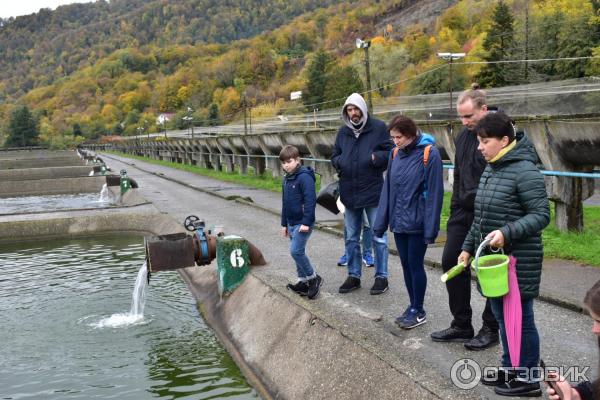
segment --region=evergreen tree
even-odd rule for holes
[[[74,123],[72,127],[74,137],[75,136],[83,136],[83,131],[82,133],[81,127],[78,123]]]
[[[363,84],[357,70],[352,66],[348,66],[343,68],[333,68],[331,72],[326,75],[325,101],[334,101],[330,103],[327,103],[325,108],[337,107],[343,105],[347,97],[351,94],[356,92],[359,93],[364,90]]]
[[[483,48],[487,51],[487,55],[483,59],[487,61],[494,61],[509,60],[513,52],[515,44],[513,23],[514,19],[508,6],[501,0],[496,5],[492,19],[492,23],[483,44]],[[504,86],[517,80],[517,74],[513,65],[505,63],[493,63],[485,66],[479,74],[478,81],[485,87],[495,87]]]
[[[12,112],[8,128],[9,135],[6,142],[6,147],[23,147],[36,145],[39,134],[38,126],[37,122],[29,110],[27,106],[22,106],[17,108]]]
[[[332,59],[330,55],[323,50],[319,50],[316,54],[307,71],[307,86],[303,94],[303,102],[306,106],[313,104],[325,102],[325,95],[327,83],[327,72]],[[311,109],[307,111],[313,111]]]
[[[213,126],[219,125],[220,122],[218,112],[218,105],[215,103],[211,103],[209,107],[208,114],[208,125]]]

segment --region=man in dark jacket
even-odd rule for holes
[[[342,111],[342,119],[345,124],[338,131],[331,160],[333,166],[338,172],[340,187],[340,197],[345,209],[344,220],[346,232],[345,250],[348,258],[348,277],[339,289],[339,293],[346,293],[360,288],[362,260],[360,246],[360,237],[363,211],[366,211],[369,226],[373,227],[383,184],[383,174],[387,167],[389,154],[392,144],[385,123],[369,115],[364,98],[356,92],[347,98]],[[373,239],[373,247],[375,251],[375,280],[370,292],[372,295],[383,294],[388,288],[388,277],[387,262],[388,258],[387,235]]]
[[[455,141],[454,179],[450,215],[447,225],[447,238],[442,258],[442,266],[444,273],[454,266],[462,249],[462,245],[474,218],[474,203],[480,178],[486,166],[486,162],[478,148],[478,139],[472,128],[489,112],[486,103],[485,92],[474,85],[473,89],[462,92],[457,101],[457,108],[458,114],[464,127]],[[463,341],[466,348],[473,350],[482,350],[499,343],[498,330],[499,326],[492,312],[490,303],[487,299],[482,316],[483,326],[475,338],[472,322],[472,309],[470,305],[471,293],[471,276],[469,268],[465,268],[464,272],[446,282],[449,299],[450,310],[454,318],[449,328],[432,333],[431,337],[433,341],[444,342]]]

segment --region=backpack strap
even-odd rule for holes
[[[425,168],[427,167],[430,153],[431,147],[431,145],[427,145],[424,150],[424,155],[423,160]]]
[[[428,187],[427,183],[428,179],[428,170],[427,166],[428,166],[429,157],[432,145],[427,145],[424,149],[423,158],[424,170],[424,174],[423,195],[426,200],[428,196]]]

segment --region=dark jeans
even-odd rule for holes
[[[446,285],[449,297],[449,307],[454,319],[452,325],[458,328],[468,329],[472,327],[472,309],[470,305],[471,297],[471,272],[469,267],[462,273],[446,282]],[[444,273],[456,265],[458,257],[462,250],[462,245],[473,220],[473,214],[460,209],[451,212],[451,215],[447,225],[447,240],[444,249],[442,259],[442,266]],[[495,318],[491,309],[490,300],[486,300],[485,308],[482,315],[483,325],[489,327],[491,330],[498,331],[498,323]]]
[[[520,363],[519,367],[533,368],[538,366],[540,351],[540,344],[539,335],[534,320],[533,299],[521,300],[522,310],[522,331],[521,340]],[[509,354],[506,334],[506,330],[504,325],[503,304],[503,298],[491,298],[491,303],[492,309],[500,326],[501,341],[503,349],[502,362],[502,367],[512,367]],[[535,380],[536,377],[529,376],[529,380]],[[516,374],[521,374],[518,370]]]
[[[417,235],[393,233],[401,261],[404,277],[405,284],[409,295],[410,302],[410,306],[420,312],[424,311],[423,305],[427,282],[427,277],[424,268],[424,258],[427,247],[425,243],[423,234],[415,234]]]

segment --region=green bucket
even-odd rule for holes
[[[483,256],[479,256],[482,250],[489,244],[490,240],[486,240],[482,242],[477,251],[475,259],[472,264],[477,276],[483,296],[490,298],[501,297],[507,294],[509,290],[508,281],[508,270],[509,256],[502,254],[495,254]]]

